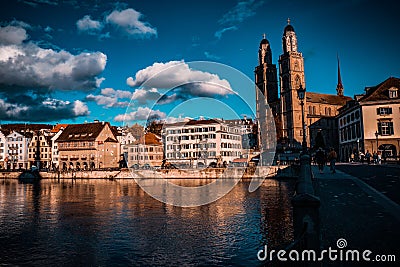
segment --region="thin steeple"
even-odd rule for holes
[[[340,63],[338,54],[337,54],[338,70],[338,81],[336,89],[338,97],[339,96],[343,96],[344,92],[344,88],[342,82],[340,68]]]

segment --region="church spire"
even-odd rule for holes
[[[340,64],[339,57],[337,54],[338,70],[338,81],[336,89],[338,97],[339,96],[343,96],[344,92],[344,88],[342,82],[340,70]]]

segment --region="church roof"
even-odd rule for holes
[[[260,47],[262,44],[269,44],[269,41],[265,38],[263,38],[260,43]]]
[[[294,32],[294,30],[293,26],[289,24],[290,25],[287,25],[284,29],[284,33],[285,33],[289,31]]]
[[[307,102],[315,103],[319,103],[335,105],[345,105],[347,101],[348,101],[352,99],[351,97],[334,95],[330,94],[325,94],[310,92],[306,92],[306,96]]]

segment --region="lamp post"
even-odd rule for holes
[[[375,133],[376,139],[376,150],[378,153],[378,138],[379,134],[377,130]]]
[[[358,137],[357,139],[357,158],[359,162],[360,158],[360,150],[359,143],[360,141]]]
[[[304,111],[304,101],[306,89],[302,87],[302,84],[300,84],[300,86],[298,90],[297,89],[298,97],[300,101],[302,116],[302,128],[303,136],[302,145],[303,153],[306,153],[307,149],[306,133],[306,129]]]

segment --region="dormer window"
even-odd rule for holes
[[[398,88],[393,87],[389,89],[389,98],[398,98]]]

